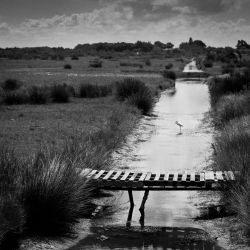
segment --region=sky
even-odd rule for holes
[[[139,40],[153,42],[158,40],[165,43],[172,42],[177,48],[182,41],[188,41],[189,37],[201,40],[210,46],[235,46],[238,40],[242,39],[250,43],[250,0],[0,0],[0,47],[22,47],[51,46],[56,47],[60,46],[72,48],[79,44],[101,42],[135,42]]]

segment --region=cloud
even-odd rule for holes
[[[1,36],[5,36],[9,34],[10,32],[10,28],[8,24],[4,22],[2,23],[0,23],[0,34]]]

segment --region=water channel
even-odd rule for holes
[[[144,117],[141,122],[137,131],[136,140],[130,140],[127,146],[122,149],[117,156],[117,161],[121,168],[125,166],[129,169],[140,171],[162,172],[203,171],[209,164],[209,159],[211,155],[212,129],[204,124],[204,119],[206,112],[210,109],[208,90],[207,86],[202,80],[198,81],[187,81],[177,80],[176,85],[176,91],[170,90],[163,92],[155,107],[153,117]],[[128,221],[129,200],[127,192],[117,192],[112,201],[114,211],[111,213],[93,220],[93,228],[99,228],[108,227],[113,229],[117,234],[122,227],[127,228],[136,228],[141,232],[146,230],[151,231],[153,227],[156,231],[160,228],[160,232],[147,243],[147,236],[143,240],[140,236],[130,239],[129,237],[124,240],[119,240],[119,236],[115,237],[112,244],[112,237],[106,240],[99,240],[96,235],[85,239],[72,249],[222,249],[214,243],[203,241],[198,241],[191,246],[184,244],[180,245],[173,243],[173,237],[177,238],[186,230],[197,230],[197,235],[203,232],[201,227],[197,226],[194,219],[201,214],[200,208],[207,200],[216,202],[216,195],[205,191],[201,192],[193,191],[151,191],[149,194],[145,209],[145,216],[144,221],[140,220],[141,213],[138,211],[144,192],[134,192],[134,196],[135,206],[133,210],[132,218]],[[158,237],[163,237],[166,243],[151,243]],[[179,121],[183,126],[181,133],[179,128],[174,122]],[[181,230],[179,234],[175,232],[175,237],[172,230]],[[106,233],[101,230],[100,234],[109,235],[108,230]]]

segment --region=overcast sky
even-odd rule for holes
[[[235,46],[238,39],[243,39],[250,43],[250,0],[0,0],[0,47],[55,46],[73,47],[80,43],[107,42],[115,42],[119,41],[134,42],[138,40],[155,42],[157,40],[164,42],[171,42],[178,46],[180,42],[186,41],[190,38],[203,40],[207,45],[216,46]]]

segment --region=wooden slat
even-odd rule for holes
[[[151,177],[152,172],[151,174],[151,172],[148,172],[144,180],[145,181],[149,181]]]
[[[144,181],[144,180],[147,175],[147,173],[143,173],[139,179],[139,182]]]
[[[87,174],[91,172],[93,169],[87,168],[85,169],[83,169],[80,174],[82,176],[87,176]]]
[[[117,172],[112,178],[112,180],[117,180],[117,178],[121,175],[123,171],[117,171]]]
[[[185,172],[182,176],[182,177],[181,181],[183,182],[187,182],[186,181],[187,174]]]
[[[106,180],[111,176],[114,171],[115,170],[110,170],[103,179],[104,180]]]
[[[214,181],[214,172],[212,171],[207,171],[209,172],[205,172],[205,180],[208,181],[206,180],[210,181]]]
[[[174,173],[173,182],[177,182],[178,180],[178,173]]]
[[[230,179],[228,175],[227,171],[223,171],[223,173],[222,173],[226,181],[229,181]]]
[[[121,179],[119,180],[124,181],[125,181],[128,176],[129,176],[130,172],[128,171],[126,172],[125,173]]]
[[[190,182],[195,182],[195,173],[191,173],[190,180]]]
[[[129,181],[134,181],[134,180],[139,173],[137,172],[136,172],[130,177]]]
[[[154,179],[154,181],[159,181],[160,175],[160,173],[157,173]]]
[[[97,173],[97,170],[92,170],[87,176],[87,178],[90,178]]]
[[[164,177],[164,181],[168,181],[169,179],[169,173],[166,173]]]
[[[223,174],[222,176],[222,171],[216,171],[216,180],[220,182],[223,181],[224,181]]]
[[[228,171],[228,175],[230,180],[233,181],[235,180],[235,177],[233,172],[232,171]]]
[[[106,172],[105,170],[101,170],[100,172],[93,177],[93,179],[98,180],[101,176],[102,174]]]

